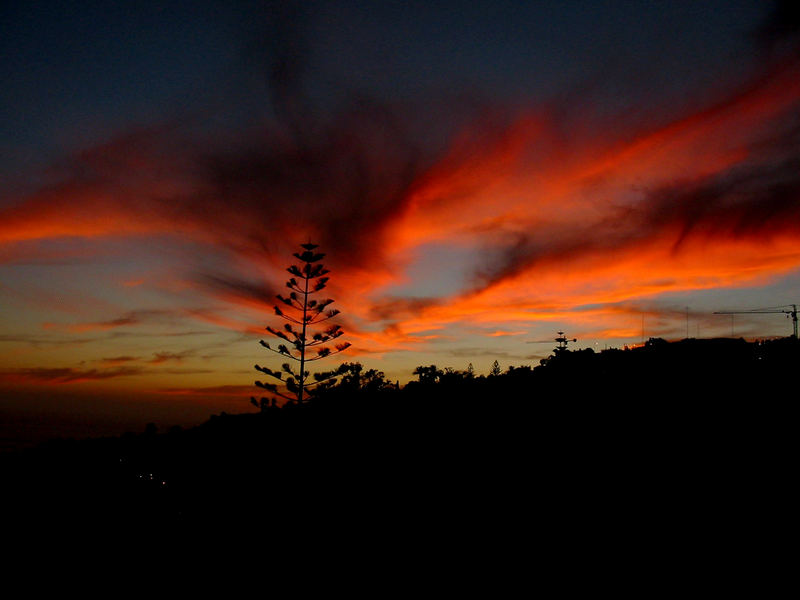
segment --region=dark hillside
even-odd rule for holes
[[[517,526],[535,514],[569,514],[581,521],[596,513],[649,517],[657,510],[670,522],[712,511],[711,522],[757,492],[771,496],[784,485],[787,458],[792,455],[795,395],[784,392],[800,357],[797,341],[789,339],[753,344],[738,340],[686,340],[672,344],[655,339],[639,350],[561,352],[534,369],[523,366],[489,378],[426,366],[417,381],[400,388],[348,376],[313,403],[244,414],[214,416],[199,427],[83,441],[57,441],[4,458],[11,508],[21,524],[63,523],[110,524],[133,530],[141,526],[195,526],[211,522],[243,522],[261,514],[271,516],[276,528],[367,519],[378,527],[401,528],[432,519],[442,527],[460,527],[467,518],[473,527]]]

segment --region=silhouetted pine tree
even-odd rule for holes
[[[279,372],[255,364],[255,369],[281,382],[286,391],[279,390],[278,384],[255,381],[256,385],[284,399],[301,404],[315,391],[309,387],[325,383],[332,384],[342,369],[314,374],[313,381],[309,381],[310,373],[306,369],[306,364],[343,351],[350,346],[349,342],[335,344],[332,349],[325,344],[343,335],[342,326],[334,324],[312,333],[317,326],[339,314],[339,309],[327,309],[333,303],[333,299],[315,300],[310,297],[324,289],[329,279],[326,275],[330,272],[320,262],[326,255],[315,252],[317,245],[309,243],[301,245],[304,251],[293,255],[303,264],[290,266],[287,270],[292,276],[285,284],[291,290],[287,298],[278,293],[277,298],[285,307],[274,306],[275,314],[288,322],[280,330],[267,325],[266,330],[276,337],[286,341],[275,348],[261,339],[260,344],[269,350],[299,363],[299,369],[295,370],[291,362],[285,362]],[[251,397],[252,404],[263,409],[267,407],[267,399],[262,397],[260,403]],[[273,406],[278,398],[272,398]],[[314,355],[308,356],[313,349]]]

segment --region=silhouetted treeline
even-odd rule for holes
[[[416,380],[401,387],[387,380],[382,373],[351,362],[338,381],[305,405],[263,406],[257,412],[215,415],[199,427],[158,432],[153,425],[145,433],[93,440],[53,442],[4,458],[15,511],[34,521],[75,519],[135,528],[144,523],[198,525],[213,519],[271,518],[277,528],[306,523],[338,523],[347,515],[369,516],[395,529],[410,526],[421,518],[436,520],[443,527],[461,527],[468,517],[472,527],[518,526],[531,516],[532,508],[580,513],[620,509],[611,506],[626,489],[626,511],[651,511],[653,502],[670,504],[674,510],[663,517],[671,522],[684,513],[682,496],[688,484],[698,498],[710,492],[717,499],[747,478],[757,478],[760,486],[772,486],[793,438],[794,381],[800,346],[793,338],[753,344],[740,340],[688,340],[672,343],[652,338],[644,347],[631,350],[558,352],[536,366],[510,367],[500,374],[487,376],[431,365],[415,369]]]

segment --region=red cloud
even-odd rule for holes
[[[192,241],[231,270],[209,269],[193,278],[200,291],[232,306],[269,311],[285,260],[296,241],[312,236],[328,252],[333,274],[330,294],[351,320],[350,335],[362,352],[415,348],[423,340],[441,339],[443,327],[454,324],[517,332],[524,322],[584,319],[574,308],[584,304],[617,304],[664,293],[763,283],[800,267],[800,65],[789,59],[746,82],[718,100],[669,120],[654,114],[655,124],[589,128],[591,119],[566,107],[532,109],[516,120],[481,119],[462,124],[447,146],[430,149],[409,134],[411,116],[365,102],[314,124],[314,135],[295,135],[281,123],[265,127],[233,148],[190,142],[180,130],[162,128],[142,131],[76,156],[58,181],[0,211],[0,239],[6,243],[66,236],[101,237],[164,234]],[[431,299],[413,300],[382,297],[385,287],[401,281],[415,250],[432,243],[471,248],[482,258],[466,288]],[[261,333],[265,323],[248,323],[205,308],[184,313],[239,332]],[[105,330],[137,324],[144,315],[134,312],[116,319],[75,324],[71,331]],[[242,270],[253,268],[252,277],[241,277]]]

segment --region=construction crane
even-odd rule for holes
[[[798,337],[798,312],[796,303],[789,305],[783,305],[776,307],[763,308],[757,309],[738,311],[717,311],[712,314],[727,314],[731,315],[740,314],[765,314],[782,313],[787,315],[787,318],[791,318],[793,322],[793,336],[796,340]]]
[[[568,343],[573,342],[577,342],[577,338],[570,339],[566,338],[563,331],[558,331],[558,337],[553,340],[547,340],[529,341],[525,343],[552,343],[552,341],[556,341],[558,345],[556,349],[556,352],[566,351]]]

